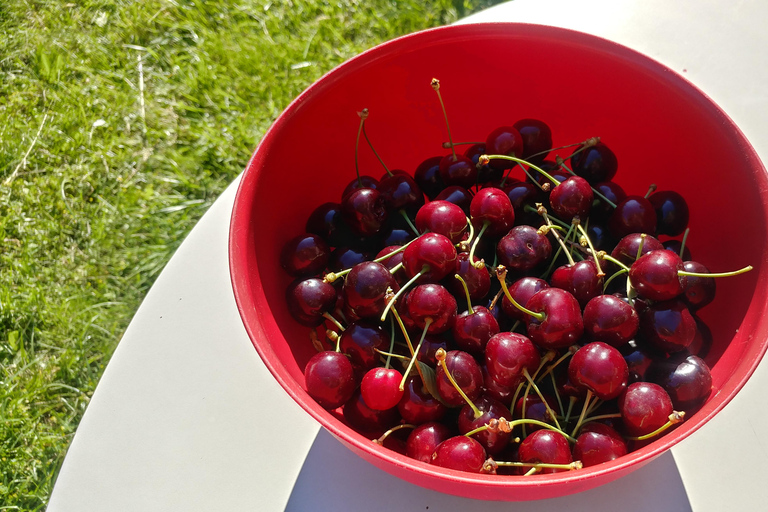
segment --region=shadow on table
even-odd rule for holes
[[[301,470],[285,510],[298,512],[351,511],[364,510],[368,512],[391,511],[424,511],[499,512],[499,502],[488,502],[455,497],[424,489],[392,476],[368,463],[350,451],[326,431],[321,428]],[[672,454],[668,452],[624,478],[601,487],[575,495],[542,501],[515,503],[515,511],[567,510],[571,512],[594,512],[619,510],[623,512],[658,511],[686,512],[692,509]]]

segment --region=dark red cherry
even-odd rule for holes
[[[516,122],[513,126],[520,134],[523,142],[522,159],[535,163],[543,161],[552,147],[552,133],[550,127],[542,121],[535,119],[523,119]],[[531,158],[534,154],[535,157]]]
[[[540,225],[542,222],[542,217],[535,212],[526,211],[526,206],[535,207],[535,204],[544,202],[545,197],[540,188],[530,182],[517,182],[508,183],[502,188],[508,196],[513,207],[516,224]]]
[[[428,334],[438,334],[450,330],[456,321],[457,305],[455,298],[448,292],[446,288],[438,284],[428,283],[415,288],[410,292],[406,306],[407,315],[414,323],[417,329],[423,330],[429,321]]]
[[[395,279],[389,271],[383,264],[372,261],[367,261],[354,266],[346,276],[342,289],[342,293],[348,307],[360,318],[376,318],[380,316],[386,307],[388,290],[395,292],[400,289]]]
[[[473,473],[481,473],[486,459],[486,452],[480,443],[475,439],[460,435],[448,439],[439,444],[432,456],[432,464],[445,468]]]
[[[625,353],[624,357],[628,367],[629,373],[628,384],[646,380],[645,375],[650,364],[658,357],[664,357],[664,354],[652,350],[650,347],[640,348],[631,345],[625,345],[620,349]]]
[[[606,226],[598,223],[596,220],[594,223],[590,217],[590,223],[586,228],[587,234],[595,250],[600,251],[605,251],[607,252],[615,247],[616,243],[609,233]],[[601,259],[601,268],[606,267],[606,266]]]
[[[618,404],[622,417],[622,422],[629,435],[637,437],[652,433],[669,421],[669,416],[673,411],[673,406],[670,397],[662,387],[656,384],[645,382],[637,382],[628,386],[625,392],[619,397]]]
[[[609,219],[608,226],[610,233],[616,238],[620,238],[633,233],[642,233],[651,234],[655,233],[657,221],[655,211],[649,200],[641,196],[627,196],[624,200],[618,203],[616,208],[611,215]]]
[[[561,183],[552,189],[549,199],[552,210],[557,217],[566,222],[570,222],[575,217],[586,218],[589,214],[593,202],[594,194],[589,184],[585,179],[578,176],[571,176]]]
[[[418,352],[418,360],[431,366],[436,368],[437,364],[436,352],[441,348],[446,351],[448,350],[448,343],[444,337],[430,334],[426,335]]]
[[[358,264],[372,259],[372,253],[367,250],[344,246],[335,248],[330,254],[328,266],[329,270],[336,272],[349,269]]]
[[[628,453],[627,444],[617,431],[607,425],[595,422],[591,422],[584,425],[581,430],[573,449],[573,458],[582,462],[583,467],[589,467],[614,460]]]
[[[325,240],[329,246],[334,247],[349,245],[354,238],[350,228],[342,219],[341,204],[329,202],[321,205],[314,210],[307,221],[305,229],[308,232],[319,236]]]
[[[462,209],[458,206],[452,203],[446,201],[436,200],[426,204],[420,208],[415,218],[415,225],[420,233],[432,232],[444,235],[454,244],[459,243],[467,230],[467,218]]]
[[[691,261],[692,259],[691,251],[687,245],[683,248],[680,240],[673,239],[665,241],[662,245],[664,249],[672,251],[676,254],[680,255],[681,249],[683,249],[681,258],[685,261]]]
[[[550,430],[542,429],[533,432],[521,442],[518,451],[520,462],[533,463],[564,464],[570,464],[573,460],[569,444],[566,438],[562,434]],[[539,473],[554,473],[564,471],[568,471],[563,469],[543,468]]]
[[[320,236],[312,234],[304,234],[293,238],[284,245],[280,257],[281,265],[286,272],[294,277],[300,277],[316,275],[322,272],[326,267],[329,258],[330,250],[327,244]]]
[[[693,313],[692,314],[696,323],[697,331],[693,340],[686,350],[689,355],[695,355],[701,358],[705,358],[708,354],[712,346],[713,340],[712,332],[704,322]]]
[[[355,178],[351,181],[350,181],[341,194],[342,200],[348,195],[352,192],[356,190],[365,188],[376,189],[378,185],[378,180],[373,177],[364,175],[359,178]]]
[[[672,299],[684,293],[687,278],[678,274],[684,269],[682,260],[676,254],[666,250],[656,250],[646,254],[632,264],[629,273],[630,282],[640,297],[656,301],[663,301]]]
[[[516,128],[509,126],[502,126],[492,131],[486,139],[486,150],[488,155],[499,155],[512,156],[521,158],[523,151],[523,139],[520,133]],[[491,167],[497,169],[509,169],[515,166],[515,162],[501,159],[493,159],[490,163]]]
[[[516,386],[525,379],[523,370],[527,370],[530,375],[534,374],[540,363],[540,354],[530,339],[522,334],[510,332],[502,332],[491,337],[486,346],[485,353],[485,362],[488,373],[495,382],[502,386],[511,388]]]
[[[390,336],[379,324],[363,320],[359,320],[349,325],[341,334],[340,346],[342,351],[349,356],[351,362],[361,378],[370,369],[378,366],[380,358],[377,350],[389,350]]]
[[[510,294],[517,303],[527,308],[528,300],[539,291],[549,287],[549,285],[545,280],[534,277],[524,277],[514,282],[511,286],[508,287]],[[510,302],[504,293],[502,297],[502,309],[505,315],[516,320],[525,321],[528,315],[520,310]]]
[[[406,454],[407,456],[425,463],[431,463],[432,455],[439,444],[452,436],[451,430],[442,423],[434,422],[430,422],[419,425],[412,430],[406,442]]]
[[[424,270],[427,270],[419,277],[419,282],[436,282],[451,274],[456,273],[457,255],[456,249],[449,239],[442,235],[435,233],[428,233],[421,236],[410,244],[403,252],[403,262],[405,271],[408,277],[412,278]]]
[[[365,374],[361,382],[361,393],[364,401],[371,409],[378,410],[385,410],[393,408],[397,406],[403,396],[404,392],[399,389],[399,385],[402,379],[402,374],[397,369],[378,367],[370,370]]]
[[[372,408],[366,404],[359,389],[357,389],[349,400],[344,404],[343,414],[346,421],[353,427],[359,431],[367,431],[380,432],[385,431],[397,424],[400,418],[397,408],[392,408],[385,410],[377,410]]]
[[[639,334],[643,342],[660,351],[671,353],[682,351],[690,346],[696,334],[696,322],[684,303],[680,300],[671,300],[652,304],[640,314],[640,325]]]
[[[464,211],[465,215],[469,216],[469,208],[473,196],[465,187],[457,186],[448,186],[435,197],[435,200],[444,200],[457,205]]]
[[[439,165],[439,170],[441,181],[447,186],[457,186],[468,188],[477,185],[478,175],[478,171],[474,163],[468,158],[462,155],[449,154],[443,157]]]
[[[502,418],[512,422],[512,415],[507,407],[500,402],[488,396],[483,396],[474,402],[481,415],[475,419],[475,412],[468,404],[463,406],[459,414],[458,421],[458,429],[461,434],[466,434],[471,431],[488,424],[491,420],[498,420]],[[504,432],[500,430],[495,432],[489,429],[471,435],[471,436],[482,444],[488,455],[494,455],[505,449],[508,444],[511,437],[511,432]]]
[[[617,259],[626,265],[631,266],[636,260],[639,248],[642,242],[641,256],[656,250],[661,250],[664,248],[660,241],[649,235],[641,236],[641,233],[633,233],[623,237],[611,252],[611,256]]]
[[[501,179],[503,175],[503,169],[494,169],[489,163],[478,166],[480,156],[487,154],[486,146],[483,142],[479,144],[473,144],[465,151],[464,156],[470,159],[478,168],[478,183],[482,183],[495,182]]]
[[[583,318],[585,331],[591,340],[604,342],[614,347],[620,347],[635,337],[639,326],[639,316],[633,307],[623,300],[613,295],[599,295],[590,300],[584,309]]]
[[[672,356],[668,359],[654,361],[649,367],[646,375],[648,380],[662,386],[669,395],[675,409],[690,412],[696,410],[705,403],[712,391],[712,378],[710,369],[704,360],[694,355],[681,354]]]
[[[488,269],[484,266],[478,268],[469,263],[469,255],[466,251],[458,254],[458,258],[456,272],[465,282],[469,291],[471,301],[478,301],[484,298],[489,293],[491,286],[491,278]],[[456,297],[464,297],[464,291],[463,286],[459,280],[448,276],[446,286]]]
[[[627,387],[628,373],[628,367],[622,355],[616,348],[601,342],[592,342],[580,348],[572,357],[569,363],[568,372],[571,382],[592,391],[600,399],[609,400],[617,397]]]
[[[548,288],[538,292],[528,301],[527,308],[537,313],[543,313],[545,318],[541,319],[529,315],[526,320],[528,335],[533,342],[540,347],[548,350],[553,349],[565,348],[578,342],[583,333],[583,322],[579,303],[569,292],[556,288]]]
[[[423,193],[413,178],[401,171],[391,176],[387,175],[380,182],[376,190],[381,194],[388,209],[392,212],[403,210],[411,214],[415,214],[425,203]]]
[[[484,394],[504,404],[508,407],[511,403],[515,390],[514,388],[501,385],[493,379],[487,369],[486,365],[481,366],[483,374],[484,384]]]
[[[330,410],[338,408],[350,399],[357,386],[352,365],[345,355],[339,352],[325,351],[314,355],[307,364],[304,371],[305,381],[308,394],[323,407]]]
[[[387,219],[388,215],[384,198],[377,190],[370,188],[361,188],[351,191],[342,201],[342,216],[355,234],[362,236],[370,236],[379,232],[383,226]]]
[[[424,160],[417,168],[414,173],[414,178],[421,189],[427,196],[431,200],[435,199],[438,194],[446,187],[440,177],[439,170],[439,166],[442,156],[436,156]]]
[[[696,311],[712,302],[715,298],[716,286],[716,278],[696,276],[686,276],[685,284],[682,299],[688,306],[691,311]],[[702,264],[694,261],[685,261],[683,264],[683,270],[687,272],[704,273],[710,273],[709,269]]]
[[[471,202],[470,207],[470,214],[473,225],[476,231],[487,225],[485,230],[485,234],[492,237],[500,236],[508,231],[514,225],[514,212],[511,203],[507,194],[500,189],[496,188],[485,188],[477,192]]]
[[[532,270],[551,256],[552,250],[551,244],[546,236],[540,233],[533,226],[521,225],[512,228],[499,242],[497,246],[497,254],[499,263],[514,271],[527,272]]]
[[[454,341],[459,349],[470,353],[474,355],[482,355],[488,341],[491,337],[499,332],[499,326],[495,318],[488,309],[483,306],[473,306],[472,311],[465,311],[457,316],[452,331]]]
[[[424,387],[421,380],[418,376],[407,377],[404,389],[404,394],[397,406],[399,412],[401,416],[406,423],[417,424],[438,421],[444,416],[447,411],[447,407],[428,392]]]
[[[657,219],[657,233],[671,236],[677,236],[683,233],[688,225],[689,215],[689,211],[688,206],[684,198],[678,193],[674,191],[659,191],[650,195],[648,199],[654,208]]]
[[[600,141],[598,144],[584,150],[571,159],[572,170],[577,174],[593,184],[610,180],[615,176],[618,166],[617,158],[611,149]]]
[[[530,419],[554,425],[554,421],[547,408],[550,410],[555,411],[558,407],[557,403],[553,397],[547,394],[544,395],[546,402],[545,404],[538,395],[531,391],[527,396],[523,395],[518,398],[514,407],[514,417]],[[526,431],[530,432],[541,429],[546,427],[534,424],[526,424]]]
[[[330,284],[318,278],[311,278],[290,283],[286,291],[286,299],[289,312],[296,321],[305,326],[314,327],[321,325],[324,321],[323,314],[332,310],[336,306],[337,296],[335,288]]]
[[[472,402],[479,397],[482,392],[483,380],[482,372],[476,361],[469,353],[457,350],[447,352],[445,362],[448,370],[456,383]],[[437,367],[436,374],[437,390],[446,405],[456,407],[466,403],[464,399],[450,381],[441,364]]]
[[[570,265],[570,264],[559,267],[553,272],[550,281],[552,287],[564,289],[574,295],[581,307],[585,307],[588,302],[593,298],[601,294],[603,290],[603,278],[599,276],[595,262],[591,260],[583,260]]]
[[[555,183],[547,177],[540,173],[534,169],[529,169],[529,173],[533,176],[540,185],[549,187],[549,192],[546,192],[547,195],[559,184],[565,181],[574,175],[571,174],[556,163],[551,161],[545,161],[540,164],[539,168],[548,173],[558,183]]]
[[[606,181],[594,184],[595,189],[599,192],[614,204],[618,204],[626,198],[626,194],[622,187],[614,182],[610,181]],[[613,206],[610,205],[602,198],[595,193],[593,204],[590,213],[590,221],[608,219],[614,210]]]
[[[382,261],[381,262],[390,272],[403,261],[403,255],[402,246],[398,245],[390,245],[378,252],[374,259],[378,259],[399,250],[397,253]],[[407,277],[403,268],[401,267],[392,275],[399,286],[407,281]]]

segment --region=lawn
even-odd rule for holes
[[[105,366],[138,305],[171,255],[207,208],[241,170],[266,129],[293,97],[325,72],[368,47],[406,33],[451,22],[499,0],[339,0],[335,1],[201,0],[1,0],[0,15],[0,510],[44,510],[68,445]]]

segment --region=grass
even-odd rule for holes
[[[497,0],[339,0],[335,1],[201,0],[3,0],[0,4],[0,352],[0,510],[44,510],[67,447],[104,368],[141,299],[189,230],[243,167],[263,133],[292,98],[323,73],[366,48],[405,33],[447,23]]]

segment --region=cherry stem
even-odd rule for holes
[[[583,424],[587,424],[587,423],[595,421],[604,419],[619,418],[621,417],[621,413],[613,413],[611,414],[606,414],[595,416],[589,417],[584,419]]]
[[[600,266],[598,254],[593,245],[587,233],[587,232],[581,224],[579,218],[575,217],[572,222],[580,232],[583,238],[586,242],[589,248],[593,255],[595,264],[597,268],[597,277],[604,277],[605,275]]]
[[[540,468],[536,467],[532,467],[529,471],[524,474],[523,476],[530,476],[535,474],[539,472],[540,470]]]
[[[560,433],[569,441],[575,443],[576,439],[552,425],[538,420],[524,418],[512,421],[509,421],[501,417],[498,422],[503,425],[503,431],[511,430],[519,425],[525,425],[527,424],[540,426],[553,431]],[[465,436],[469,437],[475,434],[491,429],[490,424],[486,424],[464,434]]]
[[[315,329],[311,329],[313,330],[310,330],[309,335],[311,342],[313,346],[318,352],[322,352],[325,351],[325,348],[320,341],[318,337],[317,333]]]
[[[328,320],[341,330],[342,332],[346,330],[345,329],[340,322],[333,317],[330,313],[326,312],[321,315]]]
[[[569,250],[561,239],[559,234],[556,229],[552,229],[555,227],[549,217],[546,208],[540,203],[536,203],[537,211],[538,214],[541,215],[545,222],[547,227],[547,231],[551,231],[553,235],[564,252],[568,261],[570,265],[576,264]],[[540,234],[546,234],[545,232]],[[541,228],[538,230],[541,231]]]
[[[474,237],[474,228],[472,223],[468,216],[466,218],[469,229],[469,235],[467,239],[457,244],[463,247],[467,247],[472,241]],[[466,250],[465,248],[461,250]]]
[[[516,164],[522,169],[524,173],[529,179],[534,184],[541,190],[546,192],[549,190],[545,190],[545,187],[531,174],[529,170],[525,168],[522,164],[518,163]],[[501,183],[502,187],[506,179],[509,173],[504,178]]]
[[[548,214],[548,218],[554,223],[559,225],[565,229],[570,229],[571,225],[562,221],[556,217]],[[533,212],[538,214],[539,210],[527,204],[523,209],[527,212]]]
[[[448,368],[445,360],[447,355],[446,351],[442,347],[437,350],[435,356],[439,365],[442,367],[445,374],[453,386],[471,408],[473,411],[475,420],[483,414],[469,398],[455,380]]]
[[[558,403],[560,413],[562,418],[565,414],[563,406],[562,400],[560,396],[555,378],[554,373],[550,372],[549,374],[552,385],[556,399]]]
[[[406,360],[406,361],[410,360],[410,358],[406,356],[392,352],[388,352],[378,349],[374,348],[374,351],[378,353],[379,354],[389,357],[393,357],[400,360]]]
[[[561,246],[559,246],[555,254],[551,259],[550,263],[547,269],[540,277],[542,279],[547,279],[550,274],[553,270],[559,256],[563,250]],[[566,243],[568,241],[573,230],[573,225],[572,223],[567,232],[566,231],[565,239]]]
[[[469,315],[474,314],[474,311],[471,302],[470,294],[465,280],[457,273],[453,276],[460,281],[466,296]]]
[[[594,187],[590,186],[590,187],[594,194],[607,203],[611,207],[615,209],[617,205],[603,194]],[[569,173],[574,176],[578,175],[573,171],[566,165],[563,163],[560,165]]]
[[[581,461],[575,461],[567,464],[528,462],[515,462],[495,461],[497,466],[516,467],[530,467],[537,470],[544,469],[556,469],[573,470],[582,469],[583,465]]]
[[[683,411],[674,411],[669,417],[669,421],[656,430],[648,434],[642,436],[634,437],[627,437],[627,439],[637,441],[641,441],[652,438],[665,431],[675,424],[680,423],[684,420],[685,412]]]
[[[421,235],[418,230],[414,225],[409,217],[405,211],[405,210],[402,209],[398,212],[402,215],[406,222],[412,230],[417,237]]]
[[[558,147],[551,148],[528,156],[529,159],[538,156],[550,153],[550,152],[569,148],[576,146],[581,146],[583,147],[574,152],[565,159],[569,159],[580,151],[582,151],[591,140],[596,138],[594,137],[585,141],[570,144]]]
[[[533,389],[538,396],[541,401],[545,406],[547,413],[554,421],[555,425],[558,429],[562,430],[560,425],[557,419],[557,416],[543,396],[538,387],[529,374],[527,369],[523,368],[523,373],[525,377],[528,382],[528,386],[533,388]],[[527,389],[526,394],[527,396]]]
[[[507,299],[517,308],[521,311],[535,318],[540,322],[543,322],[548,316],[542,312],[535,312],[526,308],[518,303],[512,296],[506,283],[507,269],[502,265],[496,266],[496,275],[501,285],[501,287]]]
[[[689,228],[686,228],[681,243],[681,245],[679,253],[679,257],[683,260],[683,256],[685,247],[690,230]]]
[[[629,268],[623,268],[614,273],[613,275],[608,278],[604,284],[603,289],[604,293],[608,288],[609,284],[617,277],[621,275],[626,274],[629,272]]]
[[[727,277],[738,275],[751,271],[754,268],[750,265],[735,271],[718,273],[702,273],[683,271],[678,271],[678,275],[684,276],[712,278]]]
[[[392,312],[400,327],[403,334],[412,357],[414,357],[416,353],[413,347],[409,336],[406,328],[403,323],[401,318],[398,313],[395,307],[392,307]],[[404,391],[405,378],[406,380],[408,373],[406,372],[403,377],[400,383],[399,388],[400,391]],[[417,371],[423,383],[427,382],[422,374],[420,366],[416,365]]]
[[[393,317],[390,317],[390,323],[391,337],[389,351],[385,364],[385,369],[389,369],[391,361],[391,355],[394,351],[395,335],[395,321]]]
[[[400,424],[390,429],[380,436],[379,438],[372,440],[375,444],[382,445],[386,438],[394,432],[401,429],[406,428],[410,428],[412,429],[417,427],[412,424]]]
[[[484,160],[499,159],[512,161],[520,163],[525,165],[533,169],[541,174],[550,181],[556,186],[561,183],[553,177],[548,173],[542,169],[535,165],[525,160],[515,157],[504,155],[481,155],[479,162],[483,162]]]
[[[442,97],[440,93],[440,83],[438,79],[434,78],[431,81],[431,86],[435,91],[439,100],[444,116],[447,128],[449,141],[454,161],[457,161],[457,156],[452,138],[450,127],[447,114]]]
[[[639,244],[638,247],[635,260],[637,260],[641,257],[642,253],[642,248],[643,250],[645,240],[647,235],[643,233],[639,235],[641,239]]]
[[[587,389],[586,397],[581,413],[573,430],[571,434],[572,437],[576,436],[576,435],[580,428],[582,424],[587,411],[588,407],[593,395],[592,390]]]
[[[365,108],[360,112],[358,114],[360,118],[360,122],[358,130],[356,139],[355,152],[355,166],[357,177],[358,185],[361,189],[363,185],[360,175],[358,161],[359,145],[359,141],[360,135],[363,130],[365,120],[368,116],[368,110],[369,109]]]
[[[644,197],[645,198],[647,199],[657,188],[657,185],[655,184],[651,184],[648,189]]]
[[[499,299],[502,295],[504,291],[500,289],[496,294],[490,303],[488,307],[489,311],[493,311]]]
[[[600,136],[596,136],[588,139],[581,143],[581,147],[574,151],[567,157],[563,160],[570,160],[581,152],[588,148],[596,145],[600,140]]]
[[[417,280],[425,273],[429,271],[428,265],[425,265],[419,273],[418,273],[402,286],[398,291],[390,300],[384,310],[380,318],[382,322],[386,319],[387,314],[394,304],[400,295],[402,295],[407,288]]]
[[[349,273],[353,269],[351,268],[336,272],[329,272],[324,276],[323,281],[327,283],[331,283],[340,277],[342,277]],[[387,254],[373,260],[371,261],[379,263],[388,259],[396,254],[405,250],[411,243],[415,241],[415,238],[397,249]]]
[[[400,262],[389,270],[391,274],[394,274],[402,268],[404,267],[404,263]]]
[[[425,326],[422,333],[420,340],[415,349],[412,349],[412,356],[407,367],[405,371],[399,387],[400,390],[404,390],[405,381],[413,366],[417,362],[418,355],[424,340],[429,327],[433,321],[431,318],[427,318],[425,322]],[[418,365],[416,365],[419,375],[422,379],[422,382],[425,383],[424,377]]]
[[[336,332],[329,329],[327,330],[326,331],[326,337],[336,344],[335,351],[336,352],[341,352],[340,347],[340,337]]]
[[[476,268],[480,268],[478,264],[482,265],[481,261],[475,262],[474,258],[474,254],[477,246],[483,234],[487,228],[490,224],[490,222],[486,221],[474,240],[472,244],[471,249],[469,255],[469,263]]]
[[[468,145],[472,145],[485,144],[485,142],[479,142],[475,141],[477,142],[453,142],[455,143],[447,142],[443,142],[441,146],[445,149],[449,149],[453,146]]]
[[[567,424],[570,419],[571,414],[573,407],[577,401],[577,397],[573,396],[569,396],[569,405],[567,410],[566,413],[564,420]]]
[[[556,360],[553,364],[549,366],[545,372],[538,377],[538,381],[540,381],[549,374],[553,374],[554,369],[567,359],[567,358],[572,356],[579,348],[577,345],[573,345],[568,348],[568,351]]]
[[[606,253],[601,251],[599,254],[601,259],[607,260],[615,264],[620,267],[621,267],[621,269],[628,272],[631,268],[619,260]]]
[[[365,128],[363,124],[362,131],[363,135],[370,148],[389,176],[393,176],[392,172],[388,168],[375,149],[368,137]]]

